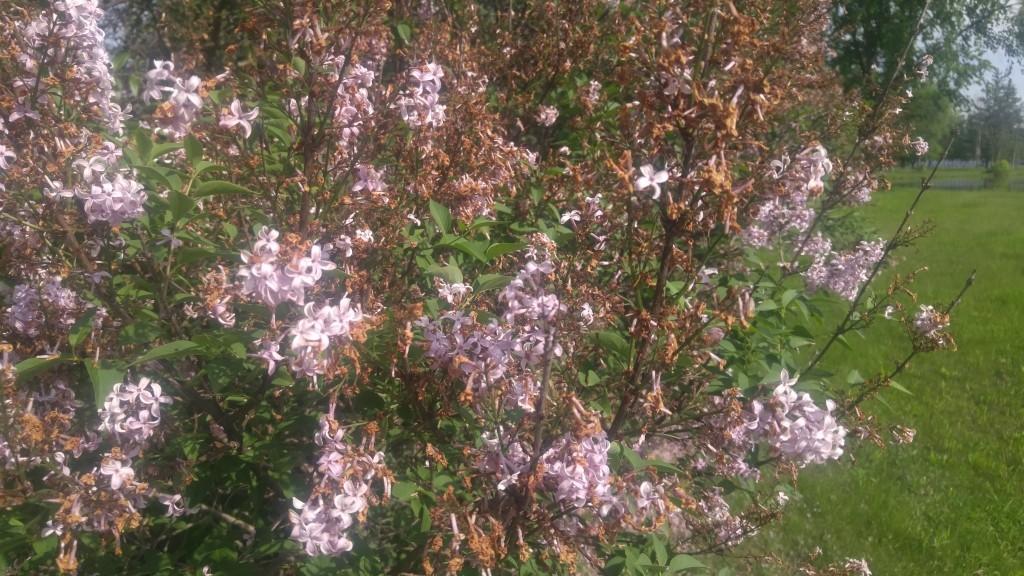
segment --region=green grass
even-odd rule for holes
[[[896,268],[903,272],[923,264],[929,266],[916,283],[920,303],[945,305],[957,294],[974,268],[978,278],[954,314],[951,329],[959,343],[959,352],[934,352],[919,356],[899,382],[912,391],[913,397],[890,390],[883,396],[891,408],[877,402],[869,407],[884,422],[899,422],[918,430],[914,444],[881,450],[868,446],[856,453],[857,463],[843,462],[807,468],[800,477],[800,495],[789,504],[787,518],[751,543],[794,563],[819,546],[825,559],[866,558],[875,575],[1024,575],[1024,342],[1019,335],[1024,323],[1024,191],[956,191],[935,189],[927,191],[912,220],[917,225],[930,218],[938,228],[918,243],[919,253],[907,249],[897,255]],[[866,377],[875,374],[892,354],[908,351],[910,345],[892,329],[880,337],[872,330],[870,339],[851,338],[853,351],[839,349],[827,358],[826,367],[840,374],[857,367]],[[877,196],[866,220],[884,234],[894,231],[917,190],[903,184]],[[895,183],[920,181],[919,172],[907,170],[893,173]],[[761,567],[763,574],[793,574],[795,570]]]

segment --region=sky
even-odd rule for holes
[[[1012,65],[1010,60],[1003,52],[989,52],[984,56],[995,68],[1001,72],[1005,72]],[[1016,63],[1013,67],[1013,72],[1010,77],[1017,89],[1018,95],[1024,96],[1024,66]],[[977,84],[968,91],[969,97],[973,99],[980,97],[982,90],[981,84]]]

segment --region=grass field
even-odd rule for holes
[[[856,465],[847,462],[808,468],[801,476],[800,495],[792,499],[786,520],[755,539],[752,545],[794,562],[819,546],[825,559],[866,558],[875,576],[957,575],[1001,576],[1024,575],[1024,340],[1019,332],[1024,328],[1024,191],[958,191],[935,189],[927,191],[913,218],[916,224],[931,218],[938,228],[913,250],[898,254],[896,268],[905,271],[924,263],[929,268],[916,283],[920,303],[946,304],[956,295],[973,269],[977,268],[977,280],[955,312],[951,328],[959,343],[959,352],[934,352],[918,357],[899,382],[914,393],[912,397],[891,390],[883,396],[892,409],[876,402],[872,408],[882,421],[902,423],[918,430],[914,444],[879,450],[869,446],[858,453]],[[866,377],[875,374],[892,353],[909,349],[907,342],[893,332],[869,339],[851,338],[854,351],[836,350],[825,362],[838,374],[856,366]],[[867,221],[883,235],[894,231],[917,191],[908,184],[920,181],[921,173],[908,170],[893,174],[894,190],[876,195],[876,202],[867,212]],[[791,574],[795,571],[762,565],[757,571],[764,574]],[[955,178],[984,177],[983,171],[957,171]]]

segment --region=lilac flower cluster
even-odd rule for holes
[[[929,148],[929,144],[920,137],[909,143],[911,150],[918,156],[922,156],[928,153]]]
[[[244,279],[243,293],[256,296],[272,310],[280,303],[290,301],[302,306],[305,302],[305,291],[314,285],[321,278],[324,271],[336,269],[336,265],[328,260],[325,249],[318,245],[313,245],[308,256],[285,258],[281,253],[281,246],[278,240],[280,233],[264,226],[260,231],[252,251],[241,251],[241,257],[245,265],[238,272],[238,276]]]
[[[592,435],[577,438],[569,432],[557,438],[538,460],[537,469],[541,473],[542,486],[553,494],[555,501],[567,507],[578,509],[593,507],[603,516],[615,511],[621,512],[622,508],[609,483],[610,471],[607,455],[611,445],[602,431]],[[521,477],[529,470],[531,459],[526,448],[505,429],[500,427],[497,432],[483,432],[482,437],[483,450],[476,466],[480,472],[493,475],[498,489],[504,490],[520,481]]]
[[[531,369],[541,363],[550,345],[552,354],[561,355],[561,349],[552,339],[552,332],[548,326],[557,313],[565,311],[557,296],[546,291],[546,278],[554,269],[550,261],[538,262],[531,258],[515,279],[507,285],[499,295],[499,300],[506,305],[501,320],[493,317],[486,326],[479,324],[474,318],[459,311],[447,311],[434,321],[422,316],[415,324],[422,328],[427,345],[427,354],[438,366],[450,364],[466,385],[466,391],[476,404],[493,394],[502,396],[501,405],[508,408],[516,407],[532,413],[538,392],[537,378]]]
[[[354,144],[361,131],[364,124],[372,119],[374,112],[374,108],[370,99],[368,89],[372,86],[375,79],[375,73],[362,64],[356,63],[348,67],[339,84],[335,81],[345,68],[346,57],[340,56],[333,60],[334,76],[328,79],[339,85],[334,107],[334,123],[339,130],[341,143],[350,145]]]
[[[75,165],[82,168],[83,186],[76,186],[73,193],[83,201],[83,206],[89,222],[106,221],[112,226],[119,226],[125,221],[145,215],[144,204],[147,197],[142,185],[131,177],[126,177],[124,171],[109,176],[105,168],[114,166],[101,157],[94,157],[87,160],[77,161]],[[63,196],[66,192],[58,192],[54,190],[55,194]]]
[[[314,380],[318,374],[324,374],[326,370],[326,363],[324,355],[330,345],[331,337],[345,342],[349,341],[353,326],[361,322],[363,317],[358,305],[353,305],[349,297],[342,297],[336,306],[324,305],[319,307],[312,303],[304,305],[305,317],[300,319],[290,330],[290,334],[293,338],[291,345],[293,356],[290,366],[295,375],[312,377]]]
[[[755,446],[756,436],[748,429],[747,422],[749,416],[744,410],[739,389],[735,388],[724,391],[723,396],[711,396],[706,410],[706,414],[692,440],[694,456],[693,467],[698,470],[707,470],[724,477],[750,478],[756,481],[760,479],[760,470],[756,467],[751,467],[747,460],[748,456]]]
[[[43,334],[64,335],[71,328],[88,305],[72,290],[62,286],[63,278],[44,274],[30,284],[20,284],[15,286],[9,295],[9,305],[4,320],[18,333],[33,338]]]
[[[61,95],[65,101],[77,102],[99,111],[108,129],[120,134],[128,112],[112,101],[114,83],[109,56],[104,46],[104,33],[99,24],[104,12],[100,9],[98,0],[66,0],[55,2],[37,18],[25,26],[22,37],[27,48],[18,57],[28,75],[22,81],[24,86],[32,88],[41,104],[47,101],[45,95],[34,82],[41,63],[52,68],[59,65],[74,71],[78,82],[74,92]],[[27,94],[21,94],[9,121],[13,122],[22,117],[38,114],[28,108],[31,101]],[[58,49],[52,42],[55,38],[63,42],[63,50]]]
[[[792,232],[800,233],[807,230],[814,218],[815,211],[809,204],[824,188],[823,177],[832,171],[832,165],[823,146],[817,145],[805,149],[792,160],[787,156],[771,163],[771,175],[778,183],[783,193],[773,195],[759,207],[758,214],[754,222],[743,231],[742,236],[750,245],[760,248],[770,247],[775,241]]]
[[[346,533],[357,520],[363,520],[370,505],[377,498],[370,493],[371,484],[377,479],[383,483],[385,496],[390,496],[390,474],[383,462],[385,454],[374,451],[373,439],[358,448],[345,440],[345,431],[333,417],[334,405],[322,419],[314,440],[322,447],[318,465],[319,480],[310,499],[306,503],[293,497],[293,510],[288,511],[292,526],[291,538],[303,546],[307,554],[334,556],[350,550],[353,546]]]
[[[719,486],[713,490],[705,493],[703,498],[699,500],[697,507],[701,517],[701,531],[707,533],[708,537],[714,541],[717,546],[730,547],[737,545],[749,536],[756,534],[756,526],[746,518],[736,516],[731,513],[729,505],[722,496],[723,491]]]
[[[867,280],[871,269],[883,256],[886,244],[884,240],[880,239],[874,242],[861,241],[854,250],[844,253],[829,252],[828,255],[818,255],[805,274],[808,289],[812,292],[825,288],[850,301],[854,300],[863,283]]]
[[[130,108],[124,110],[112,100],[114,84],[109,57],[104,46],[104,33],[98,24],[103,14],[95,0],[69,0],[55,3],[36,19],[25,26],[23,37],[26,48],[19,58],[28,75],[17,83],[17,105],[8,120],[13,123],[25,117],[39,118],[39,111],[53,103],[42,86],[37,86],[35,77],[43,64],[53,75],[58,68],[65,67],[76,81],[65,84],[61,99],[63,105],[76,104],[82,114],[97,114],[106,129],[116,133],[121,133]],[[118,165],[122,151],[110,141],[97,150],[91,145],[92,135],[84,129],[57,145],[61,147],[79,147],[87,151],[73,163],[82,181],[68,188],[63,182],[46,177],[45,196],[52,199],[77,197],[83,201],[88,222],[105,221],[114,226],[143,215],[146,195],[130,170]],[[0,164],[7,164],[6,159],[0,156]],[[34,105],[38,110],[29,109]]]
[[[177,75],[174,70],[174,62],[156,60],[153,69],[145,74],[146,85],[142,96],[145,102],[162,100],[166,93],[169,97],[156,111],[155,119],[161,132],[165,133],[173,138],[182,138],[191,131],[191,125],[198,117],[203,105],[203,100],[200,94],[201,84],[200,78],[194,75],[186,79]]]
[[[136,384],[128,380],[116,384],[105,400],[103,408],[99,410],[101,421],[99,431],[109,433],[128,456],[134,456],[154,433],[161,420],[160,405],[172,403],[171,397],[163,394],[161,385],[143,376]]]
[[[923,350],[931,350],[955,347],[952,338],[943,331],[949,324],[949,315],[935,310],[931,305],[921,305],[911,325],[911,330],[916,346]]]
[[[100,442],[98,436],[90,433],[87,440],[71,436],[67,433],[73,421],[76,409],[83,406],[64,380],[59,379],[41,384],[38,390],[29,394],[20,394],[0,400],[0,418],[5,418],[0,427],[9,433],[0,434],[0,467],[9,469],[21,466],[34,466],[46,463],[52,465],[46,479],[56,475],[67,476],[71,473],[67,465],[69,455],[64,451],[69,451],[76,458],[86,451],[94,451]],[[15,372],[8,349],[4,349],[0,367],[2,378],[14,378]],[[44,442],[25,426],[25,422],[37,422],[43,425]]]
[[[612,493],[608,481],[610,474],[607,457],[610,444],[603,431],[577,440],[569,433],[557,439],[549,450],[544,453],[540,460],[539,468],[543,469],[543,479],[546,486],[553,487],[555,500],[565,506],[570,506],[580,509],[592,505],[599,507],[600,512],[605,515],[619,507],[618,502]]]
[[[547,127],[551,126],[556,122],[559,115],[557,108],[550,106],[545,106],[543,105],[539,107],[535,118],[540,125]]]
[[[64,533],[77,534],[84,532],[113,533],[115,537],[115,547],[120,550],[120,527],[140,522],[142,518],[139,511],[147,507],[152,492],[147,484],[136,481],[136,472],[132,467],[132,460],[115,447],[111,452],[104,454],[101,463],[89,473],[68,478],[70,494],[62,500],[61,507],[43,527],[42,536],[54,534],[62,536],[58,564],[65,566],[75,566],[78,540]]]
[[[820,408],[807,393],[799,394],[793,388],[797,378],[789,378],[788,372],[782,371],[780,382],[766,402],[752,401],[749,409],[747,427],[755,439],[766,441],[775,453],[802,466],[812,462],[823,463],[830,459],[838,459],[842,454],[846,429],[836,421],[832,414],[836,404],[831,400],[827,400],[825,409]]]
[[[242,294],[258,297],[273,313],[278,303],[289,302],[303,306],[304,316],[290,327],[292,357],[290,367],[296,375],[312,377],[315,381],[317,375],[324,374],[327,368],[326,355],[332,339],[348,343],[354,327],[364,320],[361,309],[346,296],[341,298],[336,305],[311,303],[305,302],[306,290],[313,287],[322,277],[324,271],[335,269],[337,265],[327,259],[326,249],[314,244],[307,255],[294,254],[289,257],[278,241],[279,231],[264,227],[260,230],[252,252],[242,250],[241,257],[245,264],[237,274],[243,279]],[[258,351],[255,355],[268,363],[268,373],[272,374],[283,357],[279,352],[280,339],[266,335],[257,341]]]
[[[111,438],[116,446],[103,455],[99,464],[86,474],[72,474],[66,464],[67,456],[61,452],[56,453],[54,458],[60,465],[66,492],[70,494],[62,500],[61,507],[43,528],[42,536],[76,534],[84,532],[113,532],[116,546],[120,546],[120,527],[141,522],[140,510],[147,507],[149,499],[158,495],[145,483],[136,481],[138,475],[131,459],[139,454],[160,423],[160,405],[170,403],[171,399],[162,393],[161,386],[144,377],[135,383],[129,380],[116,384],[99,411],[101,421],[98,430]],[[82,404],[74,401],[74,393],[56,382],[46,393],[34,397],[38,404],[48,406],[64,406],[72,410]],[[58,563],[74,567],[78,540],[70,535],[61,538],[61,548]],[[168,515],[180,515],[189,511],[179,496],[160,495],[160,501],[168,506]],[[84,450],[96,450],[101,439],[89,432],[89,441],[74,444],[73,455],[78,458]]]
[[[428,125],[439,127],[443,124],[446,118],[445,114],[446,106],[439,104],[439,92],[442,86],[441,79],[444,75],[443,69],[433,61],[408,70],[409,88],[402,93],[394,104],[403,119],[409,126],[416,127]]]

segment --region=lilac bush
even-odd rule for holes
[[[831,235],[829,214],[871,200],[893,155],[928,148],[892,125],[904,88],[870,104],[843,92],[826,62],[827,1],[710,1],[666,6],[656,2],[397,2],[249,3],[232,35],[226,69],[211,70],[199,45],[182,45],[135,76],[120,74],[106,49],[96,0],[14,4],[0,13],[0,337],[3,341],[0,458],[4,498],[2,560],[21,573],[635,574],[700,568],[704,555],[725,553],[780,516],[802,468],[841,459],[866,439],[912,440],[912,429],[884,429],[869,417],[870,401],[917,352],[956,347],[946,330],[953,304],[906,315],[906,277],[875,294],[870,287],[891,253],[910,242],[903,226],[893,239],[848,241]],[[907,359],[864,382],[826,373],[818,364],[842,335],[865,328],[897,312],[910,334]],[[827,330],[813,323],[815,307],[830,298],[846,307],[847,317]],[[870,573],[865,561],[846,560],[821,573]],[[897,68],[892,87],[914,85],[916,71]]]

